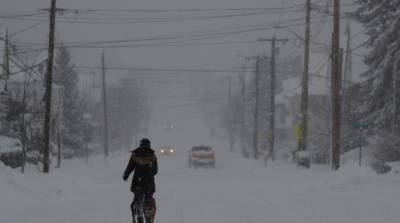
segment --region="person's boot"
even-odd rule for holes
[[[150,221],[149,223],[154,223],[154,220],[156,212],[156,206],[155,199],[153,198],[151,198],[147,201],[146,210],[147,208],[146,213],[147,211],[146,215]]]
[[[136,220],[135,215],[136,217],[136,213],[134,205],[134,201],[133,201],[130,206],[131,211],[132,215],[132,221],[133,223],[137,223]]]

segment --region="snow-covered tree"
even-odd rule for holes
[[[73,150],[75,154],[81,154],[84,148],[83,130],[85,126],[83,119],[82,101],[79,93],[78,86],[79,76],[71,60],[71,56],[66,47],[62,45],[62,46],[58,48],[55,59],[54,74],[54,84],[58,85],[61,92],[61,98],[62,110],[61,114],[62,130],[62,141],[65,146]]]
[[[118,149],[131,150],[135,147],[134,139],[138,139],[142,135],[146,135],[146,126],[149,113],[148,100],[145,93],[145,89],[141,87],[133,79],[126,79],[125,81],[109,87],[107,89],[108,125],[108,129],[110,141],[110,151],[115,153]],[[103,115],[99,118],[103,123]]]
[[[248,151],[243,151],[243,154],[247,154],[250,150],[252,154],[251,156],[257,158],[260,156],[259,152],[267,151],[268,144],[268,140],[266,136],[269,132],[270,96],[271,93],[270,88],[270,61],[268,57],[262,55],[258,67],[259,74],[258,85],[258,116],[257,133],[254,130],[254,115],[256,106],[256,76],[254,72],[253,75],[246,85],[246,100],[244,104],[240,94],[232,96],[231,101],[227,103],[221,111],[220,120],[220,125],[227,135],[229,135],[229,129],[232,128],[234,138],[240,139],[241,129],[241,122],[244,121],[246,126],[245,136],[244,143],[246,146]],[[255,133],[258,137],[258,151],[254,151],[254,144],[253,140]],[[277,77],[276,83],[277,87],[276,92],[278,94],[281,89],[280,81]],[[243,121],[242,111],[247,114]],[[257,65],[254,62],[254,67]]]
[[[357,0],[356,2],[360,5],[359,9],[355,12],[355,17],[366,27],[369,38],[366,45],[371,50],[365,58],[365,62],[369,67],[368,71],[363,74],[368,78],[366,82],[361,85],[360,96],[362,96],[362,102],[359,106],[359,111],[365,121],[371,124],[374,128],[373,134],[382,139],[383,142],[388,142],[380,145],[380,150],[374,155],[384,162],[398,159],[400,153],[399,148],[400,142],[391,139],[398,137],[399,131],[398,125],[400,118],[398,111],[393,120],[393,113],[395,106],[399,108],[400,104],[400,99],[393,100],[394,91],[393,82],[395,81],[399,84],[399,73],[396,67],[400,68],[400,42],[399,38],[400,32],[400,0]]]
[[[363,102],[360,110],[365,120],[379,128],[392,128],[392,122],[393,101],[392,100],[393,90],[392,86],[393,80],[394,63],[400,56],[400,43],[399,39],[400,29],[400,0],[356,0],[360,6],[355,13],[356,19],[364,25],[367,31],[369,38],[366,45],[370,50],[364,61],[369,67],[368,71],[363,74],[369,80],[362,85]],[[400,106],[400,100],[396,100],[397,106]],[[399,121],[399,115],[395,120]]]

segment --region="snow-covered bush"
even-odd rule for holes
[[[36,165],[37,163],[38,165],[40,154],[38,151],[32,150],[34,151],[28,151],[26,155],[26,162],[32,164]]]
[[[4,165],[14,168],[16,168],[22,165],[23,161],[23,154],[21,144],[18,139],[8,137],[4,136],[0,136],[0,161],[4,163]]]
[[[388,173],[391,169],[391,167],[383,162],[377,159],[376,159],[369,164],[369,165],[375,172],[379,174],[383,174]]]
[[[377,147],[378,149],[374,155],[376,159],[381,161],[384,162],[389,162],[400,161],[400,139],[397,137],[388,133],[389,134],[381,135],[378,138],[377,143]]]

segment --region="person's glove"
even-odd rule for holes
[[[129,176],[126,174],[123,175],[123,180],[126,181],[127,181],[127,180]]]

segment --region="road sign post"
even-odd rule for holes
[[[364,123],[355,123],[354,125],[353,123],[353,128],[359,130],[359,144],[360,142],[359,149],[359,166],[363,165],[362,164],[362,131],[368,129],[368,124]]]

